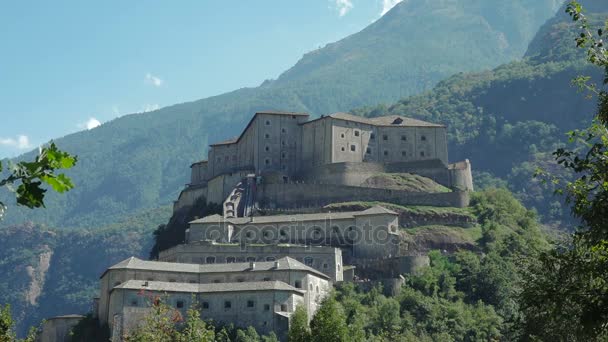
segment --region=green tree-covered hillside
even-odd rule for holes
[[[551,152],[567,141],[566,132],[573,129],[584,127],[593,115],[596,103],[573,85],[571,80],[581,75],[591,76],[597,82],[601,81],[601,70],[585,62],[584,52],[573,44],[578,28],[561,9],[559,14],[542,27],[530,45],[524,59],[503,65],[493,70],[475,73],[459,73],[438,84],[433,90],[417,96],[406,98],[392,105],[358,109],[354,113],[367,116],[377,116],[389,114],[412,115],[426,120],[445,123],[449,127],[450,159],[455,160],[470,158],[479,186],[506,184],[528,205],[535,207],[545,220],[562,220],[569,218],[569,210],[556,198],[552,196],[552,187],[545,188],[532,178],[538,166],[554,171],[563,170],[554,164]],[[603,27],[603,22],[608,16],[608,2],[597,0],[582,1],[589,14],[589,18],[595,27]],[[502,178],[506,183],[498,181],[495,177]]]

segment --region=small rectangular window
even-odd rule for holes
[[[350,148],[350,150],[354,152],[355,150],[356,152],[356,145],[351,145]]]
[[[224,308],[227,309],[231,308],[231,301],[225,301],[224,304]]]
[[[209,306],[210,308],[209,302],[202,302],[202,308],[205,309],[209,309]]]
[[[179,299],[176,303],[176,308],[183,308],[184,306],[184,301],[180,300]]]
[[[285,304],[281,304],[281,311],[286,312],[287,310],[287,305]]]
[[[366,154],[371,154],[372,152],[371,148],[368,147],[366,150]]]
[[[421,157],[424,157],[425,156],[425,152],[423,151],[421,151],[420,154]]]
[[[301,281],[297,280],[295,282],[295,288],[299,288],[298,289],[302,288],[302,286]]]
[[[270,311],[270,305],[269,304],[265,304],[264,307],[264,311]]]
[[[255,306],[255,302],[252,300],[248,300],[247,303],[247,307],[250,308],[254,308]]]
[[[372,133],[370,135],[370,140],[374,140],[375,139],[375,135],[376,134]]]
[[[407,137],[404,135],[402,135],[401,138],[402,141],[407,141]]]
[[[383,140],[387,141],[388,139],[388,135],[383,135]]]
[[[389,153],[386,149],[383,154],[385,155],[383,156],[388,156],[389,154]]]
[[[360,136],[360,132],[357,130],[355,130],[354,133],[355,136],[358,137]]]

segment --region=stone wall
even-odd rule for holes
[[[303,297],[296,293],[285,291],[271,291],[228,292],[196,294],[193,299],[192,294],[184,292],[158,293],[151,292],[146,295],[161,295],[166,303],[179,311],[184,318],[187,310],[195,301],[201,306],[201,315],[207,319],[211,319],[215,322],[227,324],[233,323],[236,327],[245,328],[252,325],[260,334],[269,334],[272,330],[285,340],[288,327],[284,324],[275,324],[277,312],[290,316],[294,311],[298,304],[306,304]],[[113,304],[110,311],[112,315],[117,317],[110,326],[113,337],[119,332],[123,334],[135,328],[142,322],[144,317],[149,313],[150,309],[145,297],[140,294],[138,290],[121,290],[113,292]],[[181,309],[176,307],[178,301],[184,304]],[[230,308],[225,307],[225,302],[230,302]],[[253,302],[253,307],[249,306],[248,302]]]
[[[177,200],[173,204],[173,214],[184,208],[193,206],[195,204],[196,200],[202,197],[207,197],[207,187],[206,183],[205,183],[194,186],[189,186],[184,189],[180,194]]]
[[[342,269],[343,263],[341,250],[338,248],[319,246],[289,245],[251,245],[229,244],[217,244],[210,241],[202,241],[179,245],[159,253],[159,261],[202,264],[206,261],[208,257],[213,257],[216,263],[263,261],[267,261],[276,260],[286,256],[293,258],[331,277],[334,282],[343,280],[342,275]]]
[[[469,203],[469,193],[459,191],[443,193],[421,193],[404,191],[331,184],[315,183],[284,183],[282,184],[264,184],[258,188],[257,199],[261,207],[276,208],[292,208],[312,206],[318,207],[334,203],[354,201],[375,201],[388,202],[403,205],[417,205],[447,207],[467,207]]]
[[[341,162],[319,166],[299,174],[297,179],[326,183],[344,185],[359,186],[369,178],[380,173],[411,173],[426,177],[436,182],[449,188],[453,188],[453,184],[451,176],[451,171],[448,166],[438,159],[433,159],[429,160],[387,163],[369,162]],[[460,181],[460,177],[454,179]],[[469,174],[470,172],[470,163],[469,165]]]
[[[449,169],[450,175],[450,182],[453,188],[458,189],[465,191],[474,191],[472,174],[471,165],[468,159],[461,162],[455,163],[450,165]]]
[[[70,334],[71,330],[85,317],[80,315],[68,315],[66,316],[60,316],[47,319],[43,322],[40,333],[37,339],[38,342],[68,342],[72,340]]]
[[[397,278],[401,275],[406,274],[416,274],[420,269],[429,265],[430,261],[428,255],[412,255],[408,256],[401,256],[392,258],[378,259],[360,259],[354,258],[350,261],[356,268],[356,274],[358,278],[376,279],[389,278]]]

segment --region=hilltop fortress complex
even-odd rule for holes
[[[175,203],[175,210],[193,204],[196,199],[204,195],[208,202],[222,203],[226,200],[234,202],[229,194],[242,195],[234,210],[249,210],[256,203],[259,207],[274,208],[289,208],[321,206],[350,199],[386,201],[407,205],[425,205],[463,207],[468,205],[468,191],[473,190],[471,168],[468,161],[448,164],[447,132],[445,126],[399,116],[365,118],[343,113],[337,113],[310,120],[308,114],[281,112],[258,112],[253,116],[240,136],[223,142],[215,143],[210,146],[207,159],[191,165],[191,181]],[[374,181],[379,174],[393,174],[406,173],[424,176],[452,190],[448,192],[425,193],[386,188]]]
[[[203,317],[220,324],[234,324],[240,327],[253,326],[261,333],[275,332],[281,341],[286,339],[291,317],[297,306],[303,305],[310,320],[334,284],[355,280],[364,287],[380,281],[388,292],[397,292],[403,283],[403,275],[429,263],[425,253],[411,250],[404,228],[416,225],[411,219],[379,205],[368,203],[366,207],[331,211],[326,205],[344,202],[381,202],[406,206],[467,207],[473,186],[469,160],[449,165],[445,126],[399,116],[364,118],[339,112],[310,121],[307,114],[283,112],[260,112],[255,114],[239,137],[211,145],[206,160],[191,164],[191,180],[174,204],[174,217],[185,217],[202,199],[222,205],[222,213],[194,219],[188,223],[184,243],[159,252],[158,260],[147,261],[132,257],[108,268],[101,276],[99,297],[95,301],[95,313],[100,323],[109,327],[113,341],[121,341],[124,335],[136,327],[150,310],[150,303],[145,296],[165,295],[165,302],[182,313],[196,303]],[[67,316],[54,318],[43,334],[63,337],[76,320]],[[459,222],[443,222],[449,226]]]

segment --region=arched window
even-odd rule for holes
[[[234,263],[236,262],[236,258],[234,257],[227,257],[226,260],[227,263]]]
[[[214,264],[216,260],[217,259],[213,256],[210,256],[206,258],[206,263],[209,264]]]

